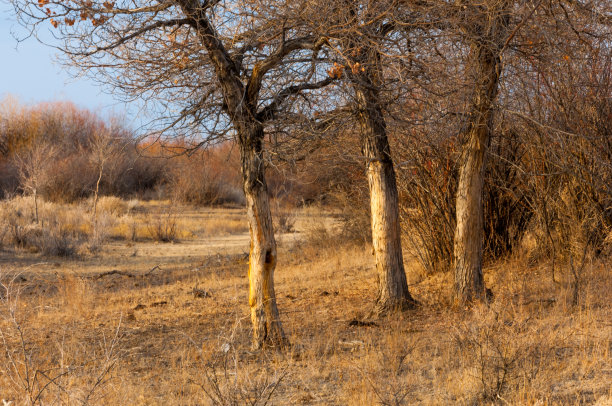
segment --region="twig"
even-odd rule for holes
[[[156,266],[149,270],[148,272],[144,273],[143,277],[144,276],[147,276],[157,269],[160,269],[158,270],[163,271],[163,269],[158,265],[156,265]]]

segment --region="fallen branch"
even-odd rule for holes
[[[164,271],[163,270],[158,264],[147,272],[141,274],[137,273],[132,273],[115,269],[113,270],[101,273],[92,278],[96,280],[100,279],[104,277],[114,275],[118,275],[125,276],[131,278],[139,276],[142,277],[149,276],[153,271],[158,270]]]
[[[117,275],[125,276],[130,278],[135,276],[134,274],[122,271],[116,270],[117,269],[105,272],[104,272],[94,277],[97,280],[102,278],[106,276]]]
[[[161,271],[163,271],[159,265],[156,265],[156,266],[149,270],[148,272],[144,273],[143,277],[144,276],[147,276],[157,269]]]

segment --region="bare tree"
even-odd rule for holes
[[[97,208],[99,197],[100,184],[107,164],[112,158],[112,150],[113,148],[111,136],[104,130],[100,130],[94,134],[94,138],[91,143],[90,162],[95,166],[97,177],[95,185],[92,207],[92,214],[93,234],[96,242],[98,239],[98,227]]]
[[[319,89],[334,81],[308,62],[316,58],[325,41],[303,30],[300,26],[301,14],[314,11],[304,2],[235,1],[225,2],[206,0],[123,1],[98,3],[80,0],[60,1],[14,0],[14,5],[23,24],[34,29],[43,22],[57,28],[56,35],[64,42],[59,47],[68,63],[78,66],[98,80],[122,92],[126,97],[155,101],[162,110],[156,127],[165,132],[201,134],[193,146],[202,145],[227,136],[234,137],[239,146],[251,241],[249,274],[249,302],[253,327],[253,346],[258,349],[266,342],[280,346],[286,342],[276,303],[273,278],[277,255],[265,175],[264,137],[266,125],[286,101],[306,91]]]
[[[413,307],[416,303],[409,293],[404,267],[401,240],[396,176],[387,133],[387,125],[384,113],[384,99],[381,93],[388,87],[381,50],[391,53],[385,41],[386,37],[395,31],[396,23],[393,14],[400,2],[390,1],[382,1],[377,3],[343,2],[334,5],[336,25],[329,29],[332,38],[339,46],[331,46],[340,53],[340,62],[329,73],[333,76],[346,75],[348,85],[352,88],[353,110],[359,127],[361,148],[366,164],[370,196],[370,213],[373,245],[378,277],[378,291],[374,313],[383,314],[395,309],[405,309]]]
[[[474,91],[471,99],[468,122],[464,134],[465,142],[461,159],[456,199],[456,227],[454,241],[455,295],[460,301],[470,301],[476,298],[485,298],[485,288],[482,270],[483,218],[483,206],[482,201],[486,152],[490,143],[494,114],[494,105],[499,89],[499,82],[502,69],[502,55],[507,38],[511,11],[510,1],[486,1],[479,5],[463,5],[468,17],[462,27],[469,42],[470,50],[470,65],[468,69],[474,84]]]
[[[41,190],[50,178],[49,168],[52,161],[56,158],[57,152],[57,148],[49,143],[40,140],[35,142],[32,146],[15,155],[15,160],[19,173],[21,188],[24,192],[32,195],[34,204],[35,223],[39,224],[38,196]]]

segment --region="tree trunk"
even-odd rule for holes
[[[98,237],[98,231],[97,210],[97,206],[99,198],[99,188],[101,180],[103,173],[103,164],[99,164],[99,172],[94,192],[93,209],[92,217],[93,231],[94,240],[95,244],[99,244]]]
[[[34,188],[33,190],[33,194],[35,210],[35,220],[36,224],[39,224],[39,216],[38,205],[37,192],[37,188]]]
[[[474,128],[468,135],[468,139],[459,173],[459,178],[456,197],[456,227],[454,241],[455,289],[456,296],[460,301],[464,302],[483,297],[485,290],[482,269],[483,221],[483,213],[482,194],[484,179],[485,154],[490,138],[487,122],[484,126]]]
[[[274,274],[277,258],[276,244],[265,178],[265,171],[263,159],[263,127],[259,124],[254,124],[247,131],[246,137],[241,137],[241,160],[245,195],[251,242],[248,278],[249,278],[249,303],[253,328],[253,347],[258,350],[266,343],[276,346],[285,346],[287,342],[282,327],[277,306],[274,287]]]
[[[372,240],[378,277],[378,296],[372,313],[380,315],[395,310],[403,310],[414,307],[416,303],[409,293],[403,262],[399,219],[398,196],[395,171],[393,166],[383,113],[378,101],[378,95],[368,79],[365,84],[362,77],[360,82],[355,82],[355,90],[359,106],[359,117],[362,133],[362,151],[367,161],[367,171],[370,195],[371,220]]]
[[[459,171],[459,177],[456,198],[456,227],[454,241],[455,296],[457,300],[463,303],[486,298],[487,291],[484,282],[482,268],[482,258],[484,230],[483,217],[483,188],[487,148],[490,143],[494,101],[498,92],[499,72],[501,61],[499,51],[485,45],[473,45],[472,50],[475,60],[476,87],[472,102],[471,116],[464,146]]]

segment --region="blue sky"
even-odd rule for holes
[[[115,100],[111,95],[104,93],[102,88],[86,78],[74,78],[54,60],[56,51],[52,48],[41,44],[34,38],[30,38],[18,44],[14,37],[13,33],[20,37],[24,37],[27,33],[24,28],[17,24],[8,5],[0,1],[0,54],[4,60],[0,62],[0,100],[8,94],[15,96],[21,103],[26,104],[57,100],[74,102],[77,106],[87,108],[100,114],[104,117],[118,112],[129,122],[137,116],[137,106],[131,107]],[[136,127],[137,123],[131,123]]]

